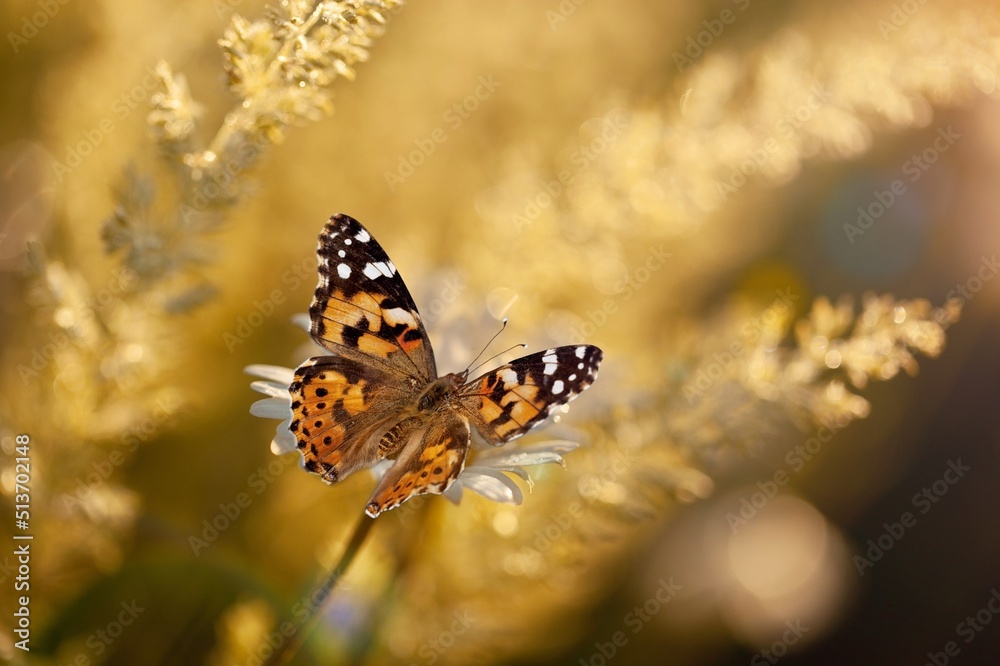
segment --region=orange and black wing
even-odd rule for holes
[[[347,215],[339,214],[330,218],[319,237],[318,248],[319,280],[310,309],[311,333],[314,340],[332,353],[363,363],[369,363],[418,380],[424,385],[437,377],[432,349],[420,316],[410,294],[396,268],[383,249],[361,223]]]
[[[416,424],[406,435],[406,442],[393,464],[379,482],[366,508],[366,513],[374,518],[384,511],[394,508],[413,496],[429,493],[443,493],[462,472],[469,445],[470,427],[467,418],[453,410],[446,410],[427,422]]]
[[[462,410],[485,439],[495,445],[500,445],[522,435],[545,420],[552,408],[567,403],[592,384],[596,378],[604,353],[593,345],[578,345],[553,348],[517,359],[466,384],[460,389],[458,399]]]
[[[358,469],[370,466],[388,454],[378,445],[394,420],[398,405],[405,404],[410,389],[395,382],[395,378],[377,366],[341,356],[322,356],[309,359],[297,368],[290,387],[292,416],[289,428],[297,441],[297,446],[302,455],[302,465],[308,471],[321,475],[324,481],[331,484]]]

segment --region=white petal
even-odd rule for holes
[[[520,467],[514,466],[508,466],[501,468],[496,468],[500,471],[508,472],[517,476],[529,484],[529,490],[533,487],[533,483],[527,471]]]
[[[288,385],[272,381],[259,381],[251,383],[251,389],[272,397],[282,397],[291,402],[290,393],[287,393],[288,389]]]
[[[380,481],[386,472],[392,467],[396,460],[383,459],[371,467],[370,471],[374,476],[376,481]]]
[[[294,378],[294,370],[287,368],[278,366],[259,364],[255,364],[244,368],[245,373],[268,380],[274,381],[280,384],[290,385]]]
[[[512,466],[522,466],[552,463],[565,465],[561,454],[566,453],[578,448],[579,444],[568,440],[552,440],[543,444],[524,448],[502,455],[479,457],[476,464],[498,468],[504,468]]]
[[[559,440],[553,439],[538,445],[522,448],[521,451],[527,453],[549,451],[562,454],[572,451],[580,447],[580,443],[572,440]]]
[[[252,403],[250,410],[250,414],[263,418],[273,418],[285,420],[290,418],[290,402],[282,398],[266,398]]]
[[[460,480],[456,480],[441,494],[450,501],[456,505],[459,505],[462,497],[463,485]]]
[[[290,406],[291,401],[291,397],[286,384],[280,385],[275,382],[256,381],[251,384],[252,390],[276,398],[282,398],[288,401]]]
[[[477,464],[499,469],[517,466],[525,466],[551,463],[564,464],[562,456],[556,453],[546,451],[532,452],[520,451],[494,458],[481,458],[477,460]]]
[[[309,315],[305,313],[297,313],[291,317],[292,324],[308,333],[311,331],[311,323]]]
[[[527,483],[529,492],[533,490],[534,483],[527,471],[520,467],[516,466],[505,466],[501,467],[497,466],[494,469],[516,475]]]
[[[521,504],[523,497],[520,489],[514,481],[501,472],[487,467],[472,466],[465,469],[460,477],[464,487],[493,501],[512,504]]]
[[[296,439],[289,429],[290,419],[286,419],[277,427],[275,436],[272,440],[270,448],[273,454],[277,455],[281,455],[292,452],[297,450],[297,443]]]
[[[520,467],[511,465],[496,465],[488,462],[484,464],[479,464],[473,467],[511,473],[515,475],[527,482],[529,486],[529,492],[533,487],[533,483],[527,471]],[[476,461],[481,463],[483,461]]]

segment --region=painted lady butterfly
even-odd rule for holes
[[[349,215],[335,215],[327,222],[318,242],[319,281],[310,310],[311,337],[333,355],[310,358],[297,368],[289,390],[292,400],[291,430],[302,454],[304,468],[330,484],[383,459],[395,460],[377,486],[365,510],[371,518],[419,494],[444,492],[463,470],[470,443],[470,423],[487,441],[496,446],[512,441],[543,421],[552,408],[570,401],[594,381],[604,353],[592,345],[559,347],[525,356],[468,382],[468,370],[438,377],[431,345],[415,304],[391,260],[366,229]]]

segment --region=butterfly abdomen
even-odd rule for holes
[[[394,425],[380,437],[378,446],[380,458],[390,457],[399,451],[399,450],[405,443],[406,439],[410,433],[421,421],[418,417],[412,416],[403,418]]]

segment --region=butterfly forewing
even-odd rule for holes
[[[517,359],[466,384],[459,392],[459,402],[481,435],[494,445],[500,445],[520,436],[543,421],[554,407],[567,403],[592,384],[596,377],[603,354],[599,348],[591,345],[578,345],[553,348]]]
[[[319,280],[310,312],[312,338],[333,353],[378,365],[386,365],[398,372],[428,382],[437,377],[433,353],[420,316],[410,294],[394,265],[380,245],[358,221],[341,213],[330,218],[319,238],[318,248]]]

